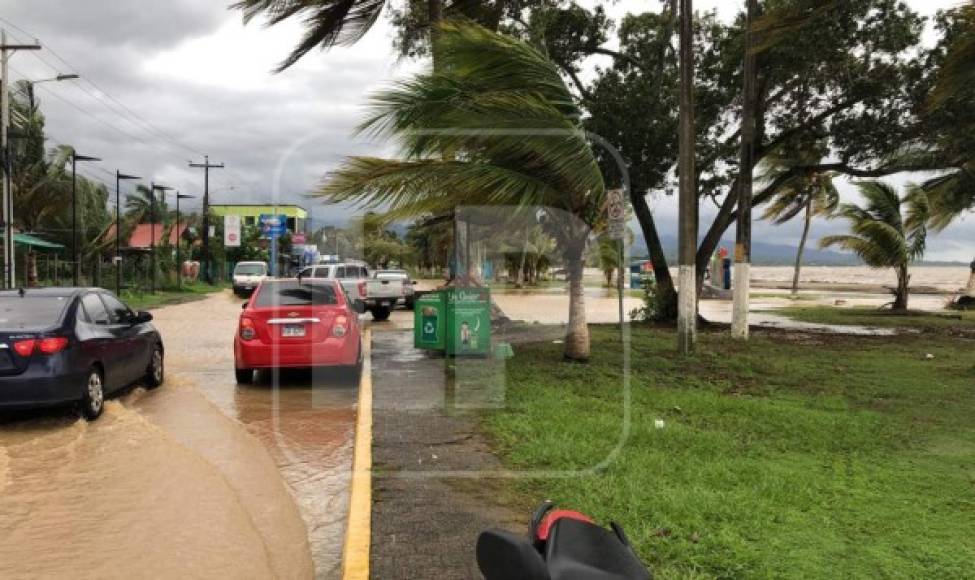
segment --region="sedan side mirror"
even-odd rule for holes
[[[138,311],[133,318],[133,324],[144,324],[153,321],[153,315],[146,311]]]

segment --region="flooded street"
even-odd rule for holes
[[[65,577],[129,578],[133,577],[336,578],[339,574],[344,532],[356,394],[356,382],[318,373],[280,376],[281,389],[271,389],[271,378],[261,376],[254,385],[239,387],[234,380],[232,342],[241,302],[224,292],[202,301],[156,310],[155,323],[166,341],[167,381],[157,391],[136,390],[108,403],[102,419],[89,425],[66,413],[33,413],[26,417],[4,417],[0,429],[0,578]]]

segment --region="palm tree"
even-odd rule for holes
[[[126,218],[136,224],[153,222],[165,224],[169,222],[168,217],[170,214],[164,195],[155,194],[155,216],[153,212],[152,198],[148,187],[141,185],[137,185],[135,194],[127,194],[125,198],[124,205],[126,209],[125,214]]]
[[[511,206],[516,217],[533,211],[536,206],[546,207],[543,228],[557,240],[569,270],[570,292],[569,320],[564,355],[571,360],[588,360],[590,349],[583,285],[584,255],[593,226],[599,223],[606,190],[595,157],[580,126],[581,114],[556,65],[526,43],[471,24],[443,23],[435,38],[435,51],[442,62],[438,72],[422,74],[372,98],[372,113],[359,130],[380,137],[390,137],[399,142],[403,160],[354,157],[330,174],[319,194],[337,203],[352,202],[373,209],[384,208],[387,219],[394,220],[447,212],[464,205]]]
[[[245,23],[259,16],[266,16],[268,26],[277,25],[296,16],[302,18],[305,28],[304,35],[292,52],[277,68],[276,72],[284,71],[315,48],[327,49],[337,46],[350,46],[359,41],[372,27],[380,17],[386,4],[386,0],[318,0],[314,1],[278,0],[240,0],[230,7],[242,11]],[[432,4],[440,4],[441,0],[428,0]]]
[[[890,185],[876,180],[858,184],[859,191],[866,201],[865,208],[852,204],[842,204],[836,214],[850,221],[852,234],[825,237],[819,242],[822,248],[837,246],[855,253],[871,268],[895,268],[898,283],[893,292],[895,299],[891,309],[901,312],[906,311],[908,306],[910,274],[909,267],[912,262],[921,258],[925,250],[929,210],[927,198],[923,190],[915,187],[902,199]],[[906,206],[906,215],[902,210],[902,206]]]
[[[781,225],[791,220],[801,213],[804,217],[804,224],[797,252],[792,288],[792,295],[797,297],[804,252],[813,218],[817,216],[829,216],[837,209],[840,199],[839,194],[833,182],[835,173],[817,173],[815,174],[800,174],[785,180],[775,192],[775,196],[763,215],[763,219],[771,221],[774,225]],[[766,169],[760,177],[760,181],[770,184],[796,167],[806,165],[815,165],[821,158],[823,151],[820,146],[797,151],[784,148],[778,152],[769,156],[764,164]]]

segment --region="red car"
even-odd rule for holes
[[[261,282],[243,308],[234,342],[236,379],[238,383],[252,383],[255,370],[282,368],[343,367],[357,371],[362,359],[361,333],[357,308],[337,281],[300,279],[276,280],[269,279]]]

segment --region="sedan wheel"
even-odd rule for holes
[[[164,378],[164,361],[162,349],[158,346],[154,347],[145,381],[148,388],[152,389],[162,385]]]
[[[92,369],[89,373],[81,405],[81,410],[82,414],[86,420],[91,421],[95,420],[102,414],[104,406],[104,386],[102,377],[100,373],[97,369]]]

